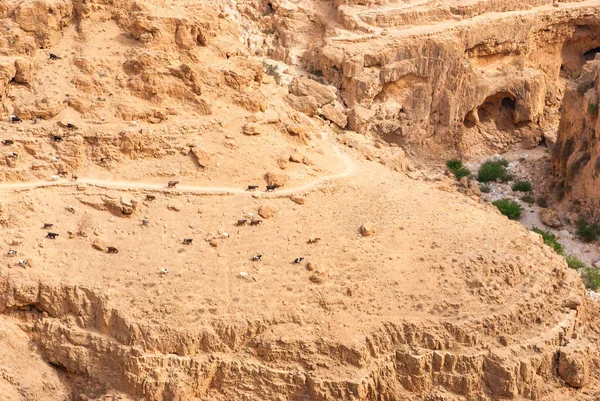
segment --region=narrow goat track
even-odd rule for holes
[[[58,186],[63,187],[74,186],[78,184],[85,184],[102,188],[120,190],[144,190],[166,192],[180,192],[204,195],[240,195],[245,194],[249,196],[254,193],[266,194],[276,196],[286,196],[306,192],[330,181],[351,176],[356,172],[356,165],[353,159],[348,155],[340,150],[336,144],[333,144],[333,149],[336,155],[344,164],[344,170],[340,173],[321,177],[313,181],[300,186],[283,190],[279,190],[273,193],[267,193],[263,191],[248,192],[244,188],[234,187],[223,187],[184,185],[179,185],[173,189],[166,188],[165,184],[156,183],[116,180],[103,180],[87,177],[80,177],[75,181],[68,180],[48,181],[37,181],[18,183],[4,183],[0,184],[0,191],[7,190],[27,190]]]

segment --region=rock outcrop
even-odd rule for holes
[[[598,195],[600,191],[600,155],[598,133],[600,133],[600,121],[598,116],[600,85],[600,58],[586,63],[579,78],[566,86],[563,104],[563,110],[556,143],[553,149],[552,156],[553,169],[555,177],[553,188],[563,212],[573,212],[589,220],[600,221],[600,199]]]

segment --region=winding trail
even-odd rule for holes
[[[340,150],[338,145],[332,143],[332,147],[337,156],[344,164],[344,170],[337,174],[320,177],[315,180],[297,187],[270,192],[258,191],[251,192],[247,191],[243,188],[235,187],[197,186],[191,185],[179,185],[175,188],[171,189],[167,188],[164,183],[154,183],[139,181],[107,180],[103,180],[87,177],[80,177],[75,181],[65,179],[56,181],[37,181],[17,183],[0,183],[0,191],[7,190],[26,190],[50,187],[66,187],[84,184],[102,188],[120,190],[144,190],[166,192],[172,192],[208,195],[235,195],[246,194],[250,196],[253,194],[258,193],[265,195],[272,195],[277,197],[303,193],[315,188],[332,180],[348,177],[354,174],[356,170],[356,165],[353,159],[348,155]]]

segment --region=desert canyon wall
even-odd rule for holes
[[[360,1],[7,0],[0,3],[0,114],[18,116],[24,122],[0,126],[3,152],[0,168],[0,229],[2,237],[0,276],[0,400],[96,401],[299,400],[597,400],[600,393],[598,305],[588,299],[580,277],[536,235],[500,215],[492,206],[457,192],[452,178],[415,173],[419,164],[498,153],[513,145],[532,147],[543,141],[555,145],[555,170],[566,200],[592,216],[596,214],[596,115],[585,105],[598,104],[600,33],[600,5],[594,0],[554,2],[550,0],[504,1]],[[245,191],[248,184],[279,186],[273,194]],[[53,222],[58,238],[46,239],[45,222]],[[165,188],[166,180],[182,180],[179,188]],[[32,184],[52,176],[57,185]],[[118,253],[107,254],[108,244],[118,246]],[[81,177],[66,184],[61,175]],[[19,248],[17,258],[6,252]]]

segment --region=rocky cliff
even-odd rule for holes
[[[269,54],[305,66],[318,80],[320,76],[337,87],[348,116],[348,127],[358,132],[374,132],[389,141],[398,143],[422,157],[437,159],[457,156],[468,157],[502,151],[512,144],[518,143],[525,147],[536,146],[545,135],[554,139],[565,81],[578,75],[583,64],[593,56],[600,45],[598,7],[594,1],[558,2],[533,0],[514,2],[436,2],[335,2],[326,6],[305,2],[292,5],[286,2],[277,3],[273,18],[287,22],[276,25],[276,36]],[[309,31],[319,39],[306,43],[293,33]]]
[[[598,194],[600,190],[600,181],[597,176],[600,171],[600,160],[598,134],[600,130],[600,124],[598,120],[598,112],[600,80],[599,76],[600,68],[600,58],[595,59],[586,63],[578,79],[569,84],[566,88],[557,142],[553,150],[552,160],[555,180],[553,188],[565,211],[578,214],[588,220],[599,221],[600,217],[599,211],[600,201]]]

